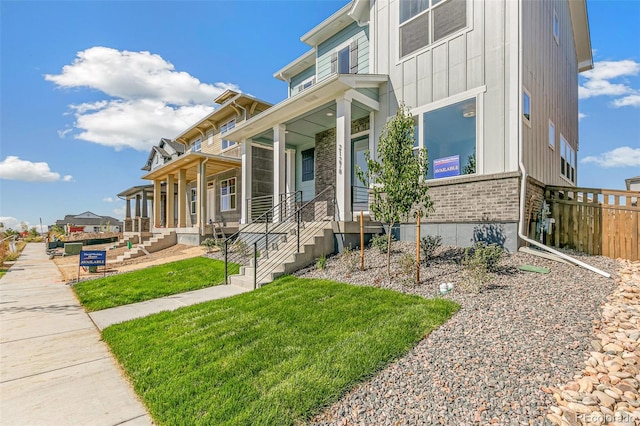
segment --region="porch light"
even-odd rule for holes
[[[333,112],[327,112],[326,115],[330,117],[334,115]]]

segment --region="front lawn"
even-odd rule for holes
[[[73,287],[80,301],[89,312],[148,300],[188,291],[195,290],[222,284],[224,279],[224,262],[204,257],[195,257],[126,273],[80,282]],[[230,264],[228,274],[234,274],[238,272],[238,265]]]
[[[432,330],[446,321],[459,307],[455,303],[442,299],[431,300],[371,287],[358,287],[326,280],[304,279],[289,276],[278,280],[256,291],[154,315],[111,326],[103,331],[103,336],[131,378],[136,390],[146,404],[157,424],[246,425],[292,425],[306,420],[334,401],[354,386],[407,352]]]

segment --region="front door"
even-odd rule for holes
[[[352,194],[352,203],[353,207],[352,211],[356,213],[360,211],[369,211],[368,200],[368,181],[363,183],[358,177],[356,171],[356,166],[360,168],[366,175],[368,168],[365,155],[365,152],[369,150],[369,136],[368,135],[352,140],[351,172]]]

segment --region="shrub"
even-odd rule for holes
[[[249,247],[246,242],[240,239],[238,239],[234,244],[234,250],[241,255],[245,257],[249,255]]]
[[[323,270],[326,268],[326,262],[327,260],[325,255],[323,255],[319,257],[316,262],[316,269]]]
[[[216,240],[212,238],[209,237],[202,241],[201,245],[207,248],[207,252],[210,253],[212,252],[214,248],[218,245]]]
[[[370,244],[371,248],[377,248],[380,252],[381,253],[387,253],[388,236],[383,234],[379,234],[372,237]],[[391,241],[393,245],[394,240],[395,242],[393,235],[391,235]]]
[[[442,237],[437,235],[435,236],[428,235],[428,236],[421,238],[420,245],[421,250],[423,255],[423,262],[428,263],[434,256],[436,251],[442,244]]]
[[[415,254],[409,253],[403,253],[398,261],[400,281],[403,285],[415,285],[416,281],[417,264]]]
[[[343,252],[340,257],[342,263],[347,272],[354,272],[360,269],[360,260],[357,252],[350,247],[345,247]]]
[[[483,242],[478,242],[473,247],[465,249],[465,254],[462,260],[462,265],[465,271],[465,277],[461,284],[462,288],[467,291],[478,293],[486,289],[489,282],[492,276],[491,272],[495,272],[501,260],[504,253],[503,249],[497,245],[493,244],[488,245]]]

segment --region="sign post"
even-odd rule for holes
[[[80,251],[80,259],[78,271],[78,281],[80,274],[80,267],[85,267],[83,266],[92,267],[103,266],[103,276],[106,276],[106,251],[102,250],[89,250],[85,251]]]

